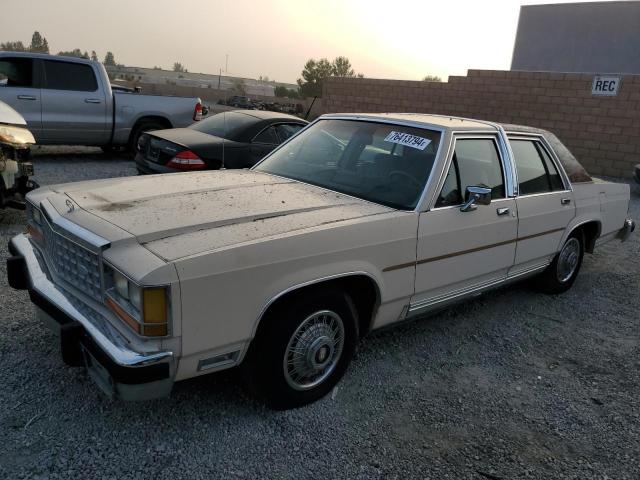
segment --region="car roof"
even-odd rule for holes
[[[231,111],[235,113],[239,113],[254,117],[261,120],[272,120],[274,119],[286,121],[297,121],[303,123],[308,123],[307,121],[296,116],[283,113],[263,110],[246,110],[240,109]]]
[[[0,50],[0,57],[17,57],[48,60],[61,61],[86,64],[90,64],[100,63],[90,59],[75,57],[59,55],[39,53],[28,52],[6,51]]]
[[[349,118],[373,121],[380,121],[417,124],[426,127],[435,127],[439,129],[472,130],[494,130],[498,129],[499,125],[492,122],[461,117],[442,115],[415,113],[350,113],[344,114],[336,113],[323,115],[322,118]]]

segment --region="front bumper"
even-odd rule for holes
[[[7,272],[9,284],[14,288],[28,290],[32,301],[37,309],[38,316],[47,323],[59,336],[63,360],[71,366],[85,366],[92,378],[103,391],[112,398],[120,398],[126,400],[144,400],[169,396],[172,388],[175,369],[173,352],[167,351],[139,352],[131,349],[129,342],[105,321],[100,321],[85,308],[80,307],[69,294],[49,280],[33,246],[26,235],[18,235],[12,239],[9,245],[11,256],[7,261]]]

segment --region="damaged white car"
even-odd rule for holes
[[[635,225],[627,216],[630,186],[591,179],[562,144],[549,132],[481,121],[422,114],[353,114],[322,116],[250,170],[207,172],[100,180],[42,188],[28,195],[28,231],[12,239],[8,269],[11,286],[28,290],[39,316],[61,334],[62,356],[70,365],[84,365],[104,392],[129,400],[167,396],[177,381],[240,365],[249,388],[274,408],[291,408],[311,402],[328,393],[344,374],[360,338],[373,330],[424,314],[507,282],[535,276],[543,291],[559,294],[573,285],[585,253],[612,239],[626,240]]]
[[[29,178],[34,172],[33,166],[30,160],[30,147],[35,143],[35,139],[27,127],[27,123],[21,115],[5,103],[0,102],[0,209],[8,207],[24,209],[26,205],[25,197],[28,192],[38,187],[37,183]]]

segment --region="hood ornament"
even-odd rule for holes
[[[68,199],[67,199],[65,203],[68,208],[68,209],[67,213],[71,213],[74,211],[75,207],[72,201]]]

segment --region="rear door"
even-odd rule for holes
[[[102,145],[109,142],[111,131],[107,123],[107,108],[104,88],[101,89],[94,69],[92,65],[54,60],[43,60],[42,117],[42,136],[49,143],[65,144]]]
[[[10,57],[2,56],[0,60],[0,99],[20,113],[25,119],[31,132],[39,143],[41,137],[41,97],[39,67],[38,62],[31,58],[19,57]]]
[[[519,193],[516,199],[519,221],[515,263],[513,274],[548,264],[559,249],[561,239],[566,228],[575,215],[575,207],[570,184],[542,137],[530,136],[508,135],[517,172]]]

